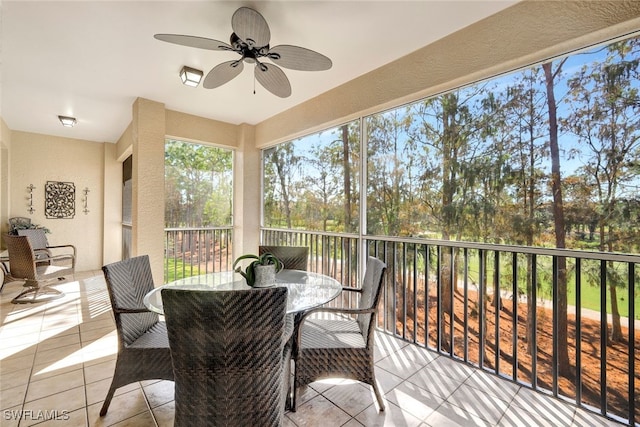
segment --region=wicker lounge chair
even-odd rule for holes
[[[373,387],[380,409],[384,411],[384,403],[376,382],[374,372],[374,333],[377,309],[384,274],[386,267],[383,262],[370,256],[367,262],[364,280],[361,289],[343,288],[344,291],[354,291],[360,293],[358,309],[321,307],[307,311],[303,317],[296,337],[297,343],[294,355],[295,369],[292,410],[297,410],[296,394],[299,388],[319,379],[336,377],[357,380],[368,384]],[[329,313],[321,317],[317,316],[309,317],[317,313]]]
[[[45,258],[51,258],[55,256],[54,260],[56,264],[61,262],[66,263],[71,262],[72,266],[75,267],[76,257],[76,249],[74,245],[59,245],[51,246],[48,242],[45,231],[42,229],[18,229],[17,231],[18,235],[28,237],[36,255],[37,260],[37,264],[45,264],[49,262],[42,260]],[[65,253],[60,253],[57,249],[65,249]]]
[[[289,379],[290,345],[285,333],[285,318],[288,290],[283,287],[229,291],[195,291],[169,288],[162,289],[163,304],[172,354],[175,377],[175,411],[174,426],[179,427],[204,426],[282,426],[285,402],[289,389]]]
[[[160,322],[158,314],[149,311],[143,304],[143,296],[154,288],[153,280],[148,256],[144,255],[102,266],[115,319],[119,346],[113,379],[100,412],[101,417],[106,414],[116,389],[133,382],[155,379],[173,380],[173,371],[165,322]]]
[[[12,299],[12,303],[28,303],[43,302],[62,297],[63,293],[45,284],[46,281],[73,275],[74,271],[74,266],[72,262],[65,265],[56,265],[56,257],[42,257],[36,260],[36,255],[27,236],[4,235],[7,246],[9,257],[9,273],[12,278],[18,280],[25,280],[24,287],[28,288]],[[35,265],[37,261],[42,261],[42,264]],[[59,261],[65,261],[64,258]]]
[[[308,263],[308,257],[309,247],[292,246],[268,246],[259,246],[259,254],[267,253],[268,252],[272,254],[280,260],[284,264],[284,268],[287,269],[301,270],[306,271]]]

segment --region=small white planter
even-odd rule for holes
[[[275,284],[276,265],[255,265],[254,270],[255,276],[254,287],[269,287]]]

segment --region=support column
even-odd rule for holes
[[[154,280],[156,284],[162,284],[164,280],[163,264],[164,254],[164,206],[165,202],[164,183],[165,104],[139,98],[133,104],[132,132],[133,136],[133,158],[132,173],[133,177],[132,214],[132,255],[149,255]]]
[[[243,124],[238,127],[238,149],[235,154],[234,165],[234,259],[242,254],[251,253],[257,254],[260,238],[262,185],[261,176],[261,151],[255,147],[255,126]]]

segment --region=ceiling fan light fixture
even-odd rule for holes
[[[281,45],[270,47],[270,29],[264,17],[257,11],[247,7],[241,7],[234,12],[231,21],[231,26],[233,31],[230,36],[230,44],[217,40],[203,37],[178,34],[154,34],[155,39],[169,43],[208,50],[234,52],[240,55],[240,59],[235,61],[228,61],[218,64],[209,71],[203,82],[203,88],[208,89],[216,88],[228,82],[239,75],[245,63],[254,65],[254,74],[258,82],[266,89],[274,95],[285,98],[291,95],[291,86],[287,77],[280,67],[301,71],[323,71],[332,68],[332,62],[328,57],[309,49],[292,45]],[[183,83],[190,86],[197,86],[203,73],[185,66],[181,72],[181,78]],[[263,58],[274,62],[267,65],[262,63]]]
[[[180,72],[180,76],[182,83],[188,86],[194,87],[198,86],[203,76],[203,71],[192,68],[187,66],[183,66],[182,70]]]
[[[76,122],[76,118],[67,116],[58,115],[58,117],[61,123],[64,127],[72,127],[74,126]]]

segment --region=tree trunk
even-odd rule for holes
[[[442,240],[450,240],[453,226],[452,211],[451,207],[453,200],[455,188],[454,184],[453,167],[452,163],[454,160],[452,156],[456,137],[455,114],[457,107],[457,103],[454,95],[444,95],[442,105],[442,122],[443,126],[442,139],[442,196],[441,200],[442,204]],[[445,338],[445,317],[448,313],[449,320],[453,322],[452,309],[450,302],[451,298],[451,281],[450,277],[452,267],[448,257],[443,255],[439,261],[441,264],[439,285],[440,299],[441,303],[440,330]],[[446,349],[449,344],[445,342],[442,346]]]
[[[618,306],[617,301],[617,290],[616,285],[614,281],[610,281],[609,285],[610,297],[611,301],[612,323],[612,329],[610,338],[612,342],[617,342],[622,341],[623,337],[622,332],[620,315]]]
[[[341,129],[342,130],[343,152],[343,158],[344,180],[343,188],[344,196],[345,232],[351,232],[351,191],[350,168],[349,142],[348,125],[343,125]]]
[[[552,63],[544,63],[542,66],[545,74],[549,121],[549,138],[552,167],[551,179],[553,198],[554,232],[555,231],[556,248],[565,248],[565,224],[561,183],[560,160],[558,138],[557,107],[554,92],[554,76],[551,69]],[[557,317],[558,371],[560,375],[567,375],[571,374],[568,352],[567,292],[566,258],[558,257],[557,264],[558,268],[557,275],[557,312],[553,314]]]
[[[287,223],[287,228],[291,229],[292,227],[290,207],[289,197],[283,165],[283,161],[278,154],[277,150],[273,152],[274,162],[279,180],[280,185],[283,196],[284,209]]]
[[[620,315],[617,297],[617,285],[616,281],[611,279],[608,277],[607,279],[609,287],[612,321],[612,328],[610,336],[610,340],[614,342],[620,342],[623,338]],[[613,252],[612,238],[609,238],[608,251]],[[610,270],[614,268],[613,264],[610,260],[609,265]],[[611,226],[609,232],[612,233]]]

